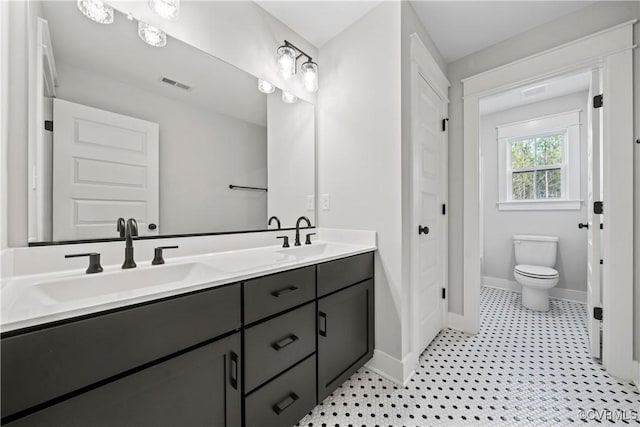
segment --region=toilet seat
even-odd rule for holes
[[[516,265],[515,268],[515,272],[523,276],[535,279],[554,279],[559,277],[558,271],[552,268],[540,266],[528,265]]]

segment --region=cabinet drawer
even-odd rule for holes
[[[374,274],[374,253],[370,252],[321,264],[317,266],[318,293],[318,297],[320,297],[367,279],[372,278]]]
[[[310,303],[293,311],[270,320],[245,330],[245,388],[247,392],[264,383],[274,376],[298,362],[315,351],[316,344],[315,329],[315,303]]]
[[[240,310],[240,286],[235,284],[152,303],[1,339],[1,361],[2,413],[4,417],[144,364],[241,327]]]
[[[241,398],[239,387],[238,355],[240,350],[240,333],[231,336],[186,353],[128,376],[19,419],[9,425],[13,427],[58,426],[72,427],[159,426],[171,427],[194,426],[238,427],[241,422]]]
[[[254,279],[244,282],[244,319],[245,325],[309,301],[315,299],[315,266],[303,268]]]
[[[309,411],[315,406],[316,400],[315,386],[316,382],[316,356],[312,356],[301,363],[248,396],[245,401],[246,427],[279,427],[295,425]]]

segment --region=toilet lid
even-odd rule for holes
[[[518,265],[514,268],[516,272],[525,276],[535,278],[555,278],[559,276],[558,272],[554,269],[546,267],[541,266],[525,265]]]

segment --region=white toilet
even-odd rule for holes
[[[549,289],[553,288],[559,281],[559,272],[554,269],[556,262],[558,237],[550,236],[526,235],[514,235],[513,240],[515,252],[516,264],[514,271],[515,280],[522,285],[522,303],[524,307],[539,311],[549,311]]]

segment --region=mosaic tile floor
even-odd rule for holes
[[[322,427],[469,425],[584,425],[620,424],[640,425],[640,393],[633,384],[619,381],[611,377],[590,357],[586,321],[586,305],[553,299],[551,311],[544,313],[531,311],[522,307],[519,294],[502,290],[483,288],[481,294],[481,326],[479,335],[471,336],[450,329],[442,331],[420,357],[420,367],[406,387],[399,387],[363,367],[300,422],[297,426]]]

